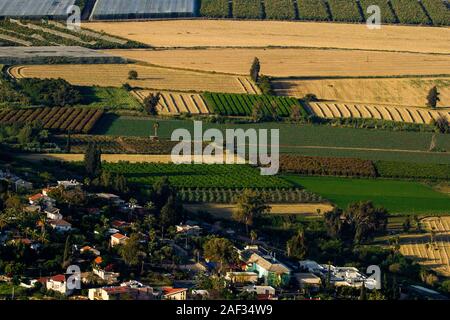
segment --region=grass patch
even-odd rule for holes
[[[108,87],[101,87],[95,86],[91,87],[83,86],[79,86],[78,89],[82,95],[82,104],[91,107],[101,107],[107,109],[129,109],[138,110],[143,109],[141,105],[133,95],[129,92],[122,88]]]
[[[431,188],[421,183],[405,181],[374,179],[355,179],[328,177],[308,177],[288,175],[283,177],[288,181],[318,194],[331,201],[342,208],[346,208],[350,202],[372,200],[376,205],[385,207],[391,214],[406,215],[422,214],[439,215],[444,215],[450,213],[450,197],[444,194],[435,191]]]

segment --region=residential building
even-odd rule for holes
[[[293,275],[298,284],[301,289],[305,289],[307,288],[316,290],[320,288],[322,282],[320,277],[317,276],[312,273],[297,273]]]
[[[233,283],[256,283],[258,280],[258,274],[254,272],[227,272],[225,278],[225,279],[230,281]]]
[[[128,237],[124,235],[119,233],[114,233],[116,234],[111,235],[111,237],[110,241],[111,247],[124,244],[129,238]]]
[[[93,273],[110,284],[118,282],[118,278],[120,275],[120,274],[115,272],[109,271],[107,271],[103,269],[95,267],[94,269],[93,267]]]
[[[56,291],[62,294],[66,295],[70,294],[70,293],[67,288],[67,284],[65,275],[64,274],[60,274],[50,277],[46,278],[45,285],[47,289],[47,290],[51,290]]]
[[[88,296],[90,300],[153,300],[158,299],[159,295],[158,293],[154,292],[153,288],[147,286],[141,287],[119,286],[109,287],[97,288],[89,289]]]
[[[187,296],[187,293],[188,289],[186,288],[179,288],[167,287],[163,287],[162,290],[163,294],[163,298],[166,300],[186,300]]]
[[[80,249],[80,253],[84,253],[89,252],[95,255],[96,256],[100,256],[100,251],[96,249],[89,246],[85,246]]]
[[[65,189],[65,190],[70,189],[81,188],[83,184],[78,182],[75,180],[67,180],[65,181],[57,181],[58,187],[61,187]]]
[[[257,296],[258,300],[271,300],[276,299],[276,293],[275,288],[274,288],[270,286],[264,286],[252,285],[250,286],[246,286],[242,288],[242,290],[250,293],[254,293]]]
[[[288,285],[291,277],[291,270],[286,266],[280,262],[274,257],[268,254],[264,254],[261,250],[253,248],[247,248],[243,251],[239,253],[242,260],[246,263],[246,271],[254,272],[258,274],[258,278],[263,280],[265,284],[276,287]]]
[[[66,232],[71,231],[72,227],[72,225],[68,222],[62,219],[60,220],[51,220],[49,223],[52,228],[56,231],[59,232]]]
[[[53,207],[52,207],[44,210],[44,214],[45,213],[47,218],[53,220],[62,220],[63,218],[62,214],[60,214],[60,209]]]
[[[106,201],[113,205],[117,206],[121,206],[125,205],[125,201],[123,200],[118,196],[113,194],[107,193],[98,193],[94,195],[98,198]]]
[[[176,232],[179,233],[195,236],[200,235],[202,228],[196,225],[191,225],[185,224],[187,225],[177,225],[176,228]]]

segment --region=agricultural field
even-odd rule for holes
[[[436,271],[440,276],[450,277],[450,216],[443,216],[441,217],[429,217],[421,220],[422,228],[426,230],[426,234],[402,234],[400,237],[400,251],[403,255],[417,260],[422,265]],[[431,234],[432,230],[435,233],[433,241]]]
[[[163,115],[193,114],[210,114],[210,110],[204,99],[202,95],[198,94],[185,93],[169,92],[160,92],[161,96],[157,108],[158,114]],[[133,92],[139,101],[143,102],[146,97],[152,93],[155,94],[155,91],[143,90],[134,90]]]
[[[57,131],[70,131],[74,133],[89,133],[94,127],[97,121],[103,116],[103,109],[89,108],[57,107],[46,107],[44,108],[25,108],[17,110],[12,109],[0,110],[0,124],[29,123],[36,121],[41,122],[45,130],[46,129]]]
[[[254,57],[258,57],[261,62],[261,73],[267,75],[275,77],[321,77],[325,76],[336,77],[362,77],[412,75],[439,75],[447,73],[450,62],[450,56],[428,54],[351,50],[291,49],[270,48],[264,49],[223,48],[220,49],[211,48],[209,49],[151,50],[105,50],[104,52],[112,55],[141,61],[161,66],[204,71],[247,75]],[[294,84],[298,81],[294,79],[282,79],[281,81]]]
[[[264,0],[265,15],[266,19],[281,20],[292,20],[297,19],[295,9],[295,1],[291,0]]]
[[[409,163],[398,162],[382,161],[378,161],[374,164],[378,175],[382,177],[398,178],[431,179],[441,179],[445,180],[450,181],[450,165],[442,164]]]
[[[241,128],[245,130],[249,128],[262,129],[280,129],[280,152],[312,156],[358,158],[374,160],[401,161],[427,163],[450,163],[450,159],[447,152],[428,152],[431,142],[433,133],[427,132],[397,132],[385,130],[375,130],[308,125],[279,123],[245,124],[236,125],[230,124],[219,124],[203,123],[204,130],[211,128],[228,129]],[[92,133],[103,135],[141,136],[146,137],[152,134],[152,128],[154,120],[141,117],[116,117],[108,115],[103,117]],[[189,120],[162,120],[158,121],[160,125],[158,133],[161,139],[170,139],[173,131],[178,128],[185,128],[193,132],[193,122]],[[436,148],[450,151],[450,137],[446,135],[436,135]]]
[[[297,1],[298,10],[299,14],[299,18],[302,20],[325,21],[330,19],[327,9],[323,1],[309,0],[303,0],[301,1]]]
[[[356,1],[351,1],[345,0],[347,1],[337,0],[327,0],[330,7],[331,13],[334,21],[355,22],[361,22],[362,20]]]
[[[78,32],[69,30],[63,23],[55,21],[25,21],[10,19],[0,20],[0,36],[17,45],[28,46],[53,46],[57,45],[64,46],[81,46],[92,49],[109,48],[144,48],[148,46],[124,39],[107,35],[107,34],[90,31],[84,31]]]
[[[194,165],[186,164],[165,164],[143,163],[116,163],[118,164],[105,163],[102,168],[110,172],[123,174],[131,183],[135,183],[144,187],[153,185],[159,179],[164,176],[168,177],[171,184],[177,188],[240,188],[290,188],[292,184],[275,176],[261,176],[259,169],[246,165],[225,165],[203,164]]]
[[[81,104],[96,108],[102,108],[110,110],[122,109],[133,110],[138,110],[142,109],[142,107],[138,100],[129,92],[122,88],[110,87],[100,87],[96,86],[90,87],[83,86],[77,87],[83,98]]]
[[[299,204],[270,204],[271,208],[269,214],[274,215],[301,215],[307,217],[322,217],[317,213],[319,209],[322,214],[330,211],[334,208],[329,204],[316,203],[312,204],[305,204],[301,203]],[[230,204],[224,204],[204,203],[202,204],[188,204],[184,205],[184,208],[192,212],[198,212],[205,211],[210,213],[214,216],[218,218],[225,219],[231,219],[232,213],[238,208],[234,205]]]
[[[72,134],[70,138],[71,153],[78,153],[83,154],[86,150],[89,144],[94,143],[101,148],[103,154],[145,154],[170,155],[172,148],[178,143],[173,141],[163,140],[156,141],[148,137],[120,137],[91,135],[80,135]],[[68,137],[67,135],[55,135],[51,137],[50,141],[58,145],[62,149],[66,148]],[[149,127],[149,135],[153,129]]]
[[[131,163],[143,163],[141,162],[149,163],[168,164],[172,163],[170,155],[148,154],[105,154],[107,153],[101,155],[101,160],[110,163],[120,163],[125,161]],[[47,161],[68,162],[79,163],[84,161],[84,154],[68,153],[44,153],[40,154],[36,153],[27,153],[18,155],[17,158],[24,160],[28,162],[40,163],[43,161]]]
[[[186,47],[267,47],[271,46],[288,47],[331,48],[417,52],[426,53],[450,53],[450,46],[447,28],[432,28],[417,26],[385,26],[380,30],[374,32],[362,24],[342,24],[303,22],[262,21],[190,20],[172,20],[168,21],[128,22],[104,22],[84,23],[84,27],[98,32],[102,32],[144,43],[153,47],[179,48]],[[270,33],[261,31],[270,29]]]
[[[396,12],[400,22],[405,24],[409,23],[418,24],[431,24],[431,21],[430,21],[421,7],[418,1],[402,0],[392,0],[390,1],[395,12]]]
[[[365,79],[275,79],[272,83],[276,95],[303,97],[307,94],[315,94],[319,99],[333,101],[376,104],[384,104],[422,107],[426,105],[426,97],[429,91],[433,86],[437,87],[440,94],[440,100],[436,106],[441,107],[450,106],[450,78],[446,77],[438,78],[387,78]]]
[[[328,177],[306,177],[289,175],[284,177],[286,180],[304,188],[310,191],[318,194],[342,208],[346,208],[348,204],[357,201],[364,201],[371,200],[378,206],[382,206],[386,208],[390,214],[409,215],[419,214],[444,215],[450,213],[450,196],[437,192],[430,187],[417,182],[375,179],[360,179]]]
[[[441,110],[437,110],[425,108],[397,107],[393,106],[375,105],[340,103],[311,102],[309,105],[312,113],[324,118],[353,118],[380,119],[390,121],[423,124],[429,124],[441,117],[447,118],[450,122],[450,108],[441,108]]]
[[[241,77],[209,73],[203,73],[150,66],[127,64],[117,64],[81,65],[72,64],[70,65],[58,64],[60,65],[38,65],[16,66],[9,69],[10,74],[16,78],[62,78],[75,85],[88,86],[119,87],[126,83],[137,88],[158,90],[185,91],[200,92],[204,91],[234,93],[246,93],[242,82],[247,81],[245,77]],[[138,71],[138,80],[133,80],[128,79],[128,73],[132,70]]]
[[[299,108],[302,115],[307,117],[307,113],[300,104],[298,100],[294,98],[279,97],[268,95],[255,95],[233,94],[211,93],[204,93],[203,96],[210,110],[214,113],[226,116],[251,116],[256,105],[261,105],[264,116],[271,116],[275,113],[278,117],[289,117],[293,108]]]
[[[435,0],[423,0],[421,1],[433,22],[433,25],[449,25],[450,23],[450,11],[443,1]]]
[[[262,19],[264,16],[262,5],[262,1],[258,0],[233,0],[233,7],[232,5],[233,13],[233,17],[237,19]]]
[[[202,0],[201,3],[200,13],[202,16],[214,18],[226,18],[231,16],[231,7],[229,1],[230,0]]]

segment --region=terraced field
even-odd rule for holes
[[[402,235],[400,239],[401,241],[400,251],[404,255],[418,260],[419,263],[434,270],[442,276],[450,277],[450,216],[444,216],[442,217],[432,217],[426,218],[421,221],[422,227],[427,230],[427,234],[409,235]],[[435,234],[433,243],[431,240],[431,231],[434,231]]]
[[[200,94],[181,93],[171,92],[161,92],[161,97],[157,108],[158,114],[162,114],[173,115],[184,113],[193,114],[209,114],[210,111],[206,103],[203,98]],[[155,93],[154,91],[144,90],[135,90],[134,93],[139,100],[142,101],[151,93]]]
[[[428,92],[433,86],[437,87],[440,94],[440,102],[438,102],[438,106],[442,107],[450,105],[450,78],[446,77],[432,78],[416,78],[386,78],[364,79],[276,79],[271,83],[277,95],[290,96],[301,98],[308,94],[314,94],[320,99],[332,101],[336,101],[358,103],[381,104],[390,104],[421,107],[426,106],[426,97]]]
[[[149,66],[126,64],[112,64],[80,65],[72,64],[68,65],[60,64],[58,65],[38,65],[16,66],[10,68],[9,73],[16,78],[62,78],[75,85],[91,86],[94,85],[106,87],[119,87],[126,83],[136,88],[160,90],[202,92],[204,91],[234,93],[246,93],[251,89],[248,84],[250,83],[247,78],[220,74],[204,73]],[[132,70],[138,71],[138,80],[133,80],[128,79],[128,73]]]
[[[351,76],[385,76],[408,75],[429,75],[446,73],[450,64],[450,56],[412,53],[386,52],[355,50],[335,50],[279,48],[262,49],[214,48],[202,50],[198,49],[162,50],[104,50],[108,54],[141,61],[161,66],[232,74],[247,75],[254,57],[259,57],[262,67],[261,72],[266,75],[277,77]]]
[[[450,122],[450,109],[448,108],[437,110],[423,108],[405,107],[381,105],[353,104],[349,103],[316,102],[309,103],[311,112],[319,117],[328,118],[359,118],[378,119],[391,121],[424,124],[430,124],[431,120],[436,120],[441,116],[446,117]]]

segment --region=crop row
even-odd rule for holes
[[[262,106],[265,115],[270,115],[274,113],[281,117],[287,117],[291,114],[292,108],[300,108],[302,115],[307,116],[306,112],[300,104],[298,100],[294,98],[273,96],[269,95],[228,94],[217,93],[204,93],[203,97],[208,106],[209,110],[221,115],[228,116],[248,116],[252,115],[254,109],[258,104]]]
[[[42,123],[43,128],[56,131],[70,131],[76,133],[89,133],[103,114],[103,109],[60,107],[46,107],[44,108],[27,108],[16,110],[4,110],[0,112],[0,124],[29,123],[37,121]]]
[[[251,188],[259,189],[264,188],[290,188],[292,184],[278,177],[272,176],[262,176],[257,168],[247,165],[240,165],[198,164],[194,165],[190,164],[178,164],[142,163],[136,163],[120,162],[118,163],[104,163],[103,168],[111,172],[123,174],[127,178],[129,182],[144,186],[151,186],[160,178],[166,176],[174,187],[181,188]]]
[[[83,153],[86,151],[88,144],[95,143],[102,151],[102,153],[111,154],[144,154],[169,155],[177,142],[174,142],[166,140],[160,140],[156,141],[150,138],[142,137],[120,137],[97,135],[71,135],[70,140],[71,152],[76,153]],[[52,142],[58,145],[62,149],[66,147],[68,138],[68,135],[57,135],[52,137]]]
[[[406,178],[435,179],[441,179],[450,180],[450,165],[444,164],[437,164],[415,163],[408,163],[388,161],[376,161],[375,165],[378,175],[382,177],[397,178]]]
[[[179,196],[183,202],[194,203],[222,203],[227,204],[232,203],[236,203],[238,198],[242,193],[242,189],[234,189],[212,188],[207,189],[191,188],[182,188],[178,190]],[[303,189],[295,188],[289,188],[287,189],[259,189],[253,190],[258,194],[271,203],[312,203],[321,202],[323,199],[318,195]]]
[[[200,16],[219,18],[258,19],[293,20],[311,20],[325,21],[330,20],[348,22],[361,22],[368,18],[371,13],[367,13],[367,8],[372,5],[380,6],[382,22],[387,23],[421,24],[450,25],[450,11],[447,4],[442,0],[423,0],[419,1],[411,0],[294,0],[201,0]]]
[[[346,176],[353,176],[376,177],[376,171],[372,161],[352,158],[334,158],[314,157],[291,155],[282,155],[280,158],[280,168],[282,172],[303,174],[310,175],[323,175]]]

